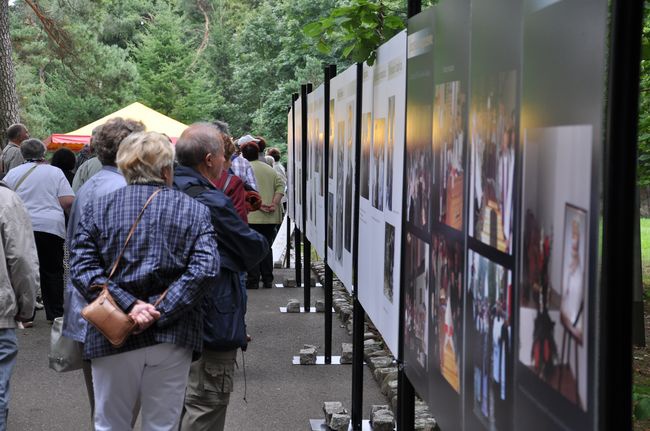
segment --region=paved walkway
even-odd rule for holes
[[[349,409],[351,405],[351,367],[347,365],[333,366],[306,366],[292,365],[292,358],[304,344],[321,345],[320,355],[324,353],[324,314],[288,314],[279,312],[279,306],[285,306],[289,298],[303,299],[303,289],[275,289],[249,291],[248,328],[253,340],[245,354],[247,382],[247,403],[243,401],[244,383],[241,356],[239,356],[240,367],[236,374],[235,391],[232,395],[227,420],[226,430],[276,430],[291,431],[308,430],[310,418],[322,418],[322,401],[339,400]],[[46,430],[89,430],[89,409],[81,371],[59,374],[49,369],[47,365],[50,327],[44,320],[44,312],[38,312],[35,327],[19,331],[19,351],[18,362],[13,375],[8,430],[13,431]],[[385,404],[387,402],[367,369],[364,373],[364,417],[367,416],[371,404]],[[333,354],[339,354],[340,343],[352,340],[335,316],[333,322]],[[283,281],[287,272],[293,276],[294,270],[276,270],[276,281]],[[312,301],[323,297],[323,288],[312,288]]]

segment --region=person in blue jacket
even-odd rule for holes
[[[185,130],[176,144],[176,157],[178,164],[175,171],[174,184],[177,189],[186,193],[209,208],[213,225],[217,234],[217,243],[221,259],[221,268],[216,282],[203,302],[204,324],[203,355],[199,360],[192,363],[185,399],[181,430],[203,431],[204,430],[224,430],[226,412],[231,392],[237,349],[245,350],[248,342],[245,321],[247,293],[240,279],[240,273],[245,272],[264,258],[268,245],[266,239],[247,225],[239,216],[229,198],[211,183],[221,176],[224,162],[224,151],[221,133],[214,125],[207,123],[196,123]]]

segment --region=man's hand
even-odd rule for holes
[[[144,331],[148,328],[160,318],[160,313],[152,304],[146,303],[138,299],[135,304],[129,313],[129,316],[138,324],[138,328],[133,334],[138,334]]]

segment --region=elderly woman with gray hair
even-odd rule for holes
[[[69,249],[75,235],[85,207],[89,202],[99,197],[106,195],[127,185],[126,181],[116,165],[116,158],[119,147],[122,141],[131,134],[144,131],[145,126],[141,122],[117,117],[109,120],[103,125],[93,130],[93,147],[102,166],[101,170],[86,181],[77,192],[75,201],[72,207],[68,224],[66,240]],[[62,332],[64,336],[81,343],[85,341],[87,329],[87,322],[81,316],[80,312],[87,303],[83,297],[72,285],[68,278],[64,293],[64,315]],[[91,418],[94,414],[94,395],[92,377],[90,365],[86,360],[83,364],[83,370],[91,411]],[[134,407],[134,421],[140,407],[137,403]]]
[[[59,168],[46,164],[45,157],[46,146],[39,139],[28,139],[23,142],[20,149],[25,162],[9,171],[3,181],[17,193],[24,203],[31,218],[39,262],[41,291],[47,320],[51,321],[63,315],[63,294],[65,219],[65,214],[69,211],[74,199],[74,194],[63,172]]]
[[[199,305],[217,276],[220,264],[215,235],[208,209],[185,194],[170,188],[173,176],[174,148],[166,137],[153,131],[131,134],[120,144],[116,161],[127,182],[127,186],[91,201],[85,208],[72,242],[71,255],[71,282],[87,301],[93,301],[99,293],[89,288],[93,285],[106,285],[117,306],[134,319],[138,327],[121,347],[115,347],[92,325],[88,326],[83,349],[83,357],[90,360],[95,392],[95,408],[94,423],[96,431],[131,429],[132,409],[139,396],[141,404],[142,431],[177,430],[192,357],[202,350],[202,313]],[[110,281],[108,274],[115,261],[119,263]],[[157,306],[151,305],[162,299]]]

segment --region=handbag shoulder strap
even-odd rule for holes
[[[35,163],[18,181],[15,186],[14,191],[17,191],[20,186],[27,178],[36,168],[39,165]]]
[[[231,174],[229,173],[223,187],[222,186],[222,191],[225,193],[231,181],[233,174]]]
[[[150,196],[139,213],[130,230],[127,237],[125,242],[118,256],[114,262],[106,283],[106,287],[114,274],[128,244],[135,231],[135,230],[143,215],[145,210],[157,194],[164,189],[160,188],[155,191]],[[160,297],[164,296],[164,294]]]

